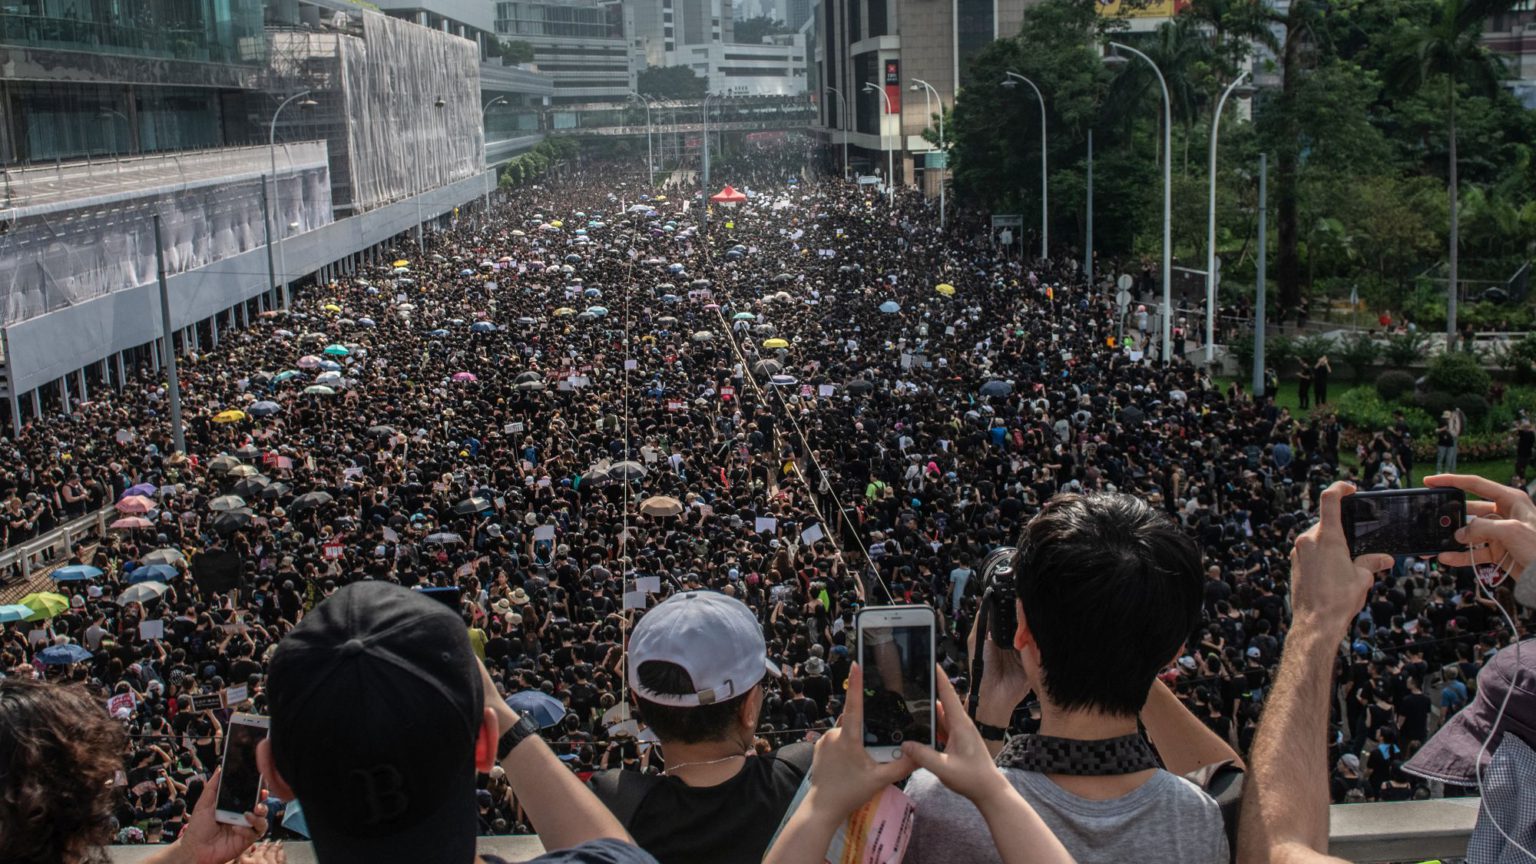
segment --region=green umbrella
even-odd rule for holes
[[[349,349],[343,345],[337,344],[331,344],[324,348],[323,353],[332,356],[346,356],[351,353]]]

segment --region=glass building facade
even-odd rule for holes
[[[0,42],[16,46],[230,64],[260,64],[263,54],[263,3],[259,0],[7,0],[0,18]]]

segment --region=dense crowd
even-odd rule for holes
[[[446,588],[494,682],[505,692],[540,691],[554,702],[542,734],[579,777],[612,766],[659,772],[667,759],[629,714],[623,645],[639,611],[682,589],[709,588],[741,599],[759,618],[779,679],[768,682],[756,747],[766,752],[829,730],[842,708],[855,610],[866,604],[927,603],[942,611],[943,665],[962,695],[968,688],[965,642],[976,618],[984,561],[1059,492],[1125,492],[1169,515],[1199,543],[1207,570],[1201,623],[1161,678],[1195,715],[1239,753],[1247,753],[1291,622],[1287,558],[1329,483],[1343,477],[1371,489],[1398,485],[1390,459],[1341,465],[1343,428],[1324,411],[1305,416],[1220,388],[1196,365],[1159,362],[1153,294],[1117,306],[1113,281],[1087,285],[1073,259],[1025,260],[995,245],[979,215],[964,213],[942,234],[925,199],[799,176],[799,155],[768,150],[718,173],[751,193],[745,205],[714,209],[704,229],[697,200],[648,196],[640,179],[610,164],[574,168],[567,178],[503,193],[490,219],[467,215],[363,274],[300,289],[290,310],[265,316],[180,365],[188,454],[173,452],[163,376],[139,368],[132,385],[28,426],[0,444],[0,494],[10,546],[105,504],[120,507],[124,526],[72,556],[60,607],[0,626],[0,666],[9,675],[88,683],[129,732],[119,840],[153,842],[178,835],[219,757],[222,728],[232,710],[268,711],[264,680],[276,644],[321,600],[359,579]],[[1401,767],[1444,719],[1469,703],[1480,664],[1509,638],[1494,601],[1478,596],[1468,572],[1404,559],[1375,584],[1339,658],[1330,760],[1335,801],[1423,798],[1430,788]],[[527,831],[522,805],[498,768],[479,789],[481,833]],[[1023,705],[1012,727],[1033,732],[1039,715]]]

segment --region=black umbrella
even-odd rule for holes
[[[1013,386],[1011,382],[1000,380],[991,380],[983,384],[977,393],[982,396],[1008,396],[1013,390]]]
[[[484,498],[480,497],[472,497],[459,502],[454,506],[453,512],[458,515],[469,515],[476,514],[491,509],[491,502]]]
[[[262,450],[252,445],[248,444],[232,451],[233,455],[247,461],[251,461],[262,457]]]
[[[207,470],[212,474],[219,476],[226,474],[231,470],[241,464],[240,460],[236,457],[231,455],[220,455],[209,461],[207,465]]]
[[[259,493],[259,497],[265,500],[275,500],[283,497],[289,494],[292,490],[288,485],[280,482],[273,482],[261,489]]]
[[[541,373],[529,370],[519,374],[514,380],[514,384],[543,381],[543,377]]]
[[[322,506],[333,501],[333,496],[323,491],[314,491],[297,496],[288,508],[294,511]]]
[[[259,474],[254,476],[243,478],[233,485],[233,493],[248,498],[259,496],[272,483],[269,478]]]
[[[218,533],[230,533],[249,526],[254,519],[254,513],[248,509],[240,508],[219,513],[212,521],[212,526]]]
[[[391,437],[397,434],[396,430],[392,426],[384,425],[369,426],[367,430],[368,434],[378,437]]]
[[[845,389],[849,392],[855,394],[864,394],[872,391],[875,385],[870,381],[863,379],[858,379],[849,382],[845,385]]]

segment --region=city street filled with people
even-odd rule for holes
[[[1288,693],[1281,665],[1310,600],[1295,596],[1292,555],[1335,481],[1395,489],[1399,472],[1385,460],[1354,461],[1349,432],[1322,406],[1301,416],[1227,386],[1184,358],[1163,362],[1150,291],[1121,305],[1114,278],[1141,262],[1103,262],[1091,283],[1071,250],[1047,261],[995,243],[983,214],[961,210],[941,232],[935,203],[914,190],[882,191],[803,171],[804,152],[768,146],[714,168],[712,195],[729,182],[746,200],[703,206],[697,190],[647,187],[641,165],[588,160],[516,189],[392,249],[388,260],[328,284],[296,284],[288,308],[265,312],[178,366],[186,453],[175,450],[164,370],[130,369],[132,385],[97,393],[0,441],[4,545],[9,548],[108,506],[110,529],[22,580],[12,571],[0,611],[0,734],[33,680],[90,697],[62,742],[88,749],[113,794],[96,822],[69,827],[100,843],[215,843],[193,828],[234,712],[271,715],[274,728],[259,825],[195,860],[279,860],[259,837],[301,839],[348,806],[304,790],[303,754],[325,749],[321,719],[358,705],[357,736],[451,681],[388,692],[314,669],[398,636],[353,610],[404,602],[369,593],[394,582],[440,605],[389,610],[401,619],[458,616],[488,692],[536,723],[566,778],[539,762],[538,784],[512,775],[518,749],[466,777],[462,825],[472,836],[541,833],[546,847],[631,837],[661,862],[762,860],[812,756],[849,776],[877,771],[835,726],[851,705],[856,613],[868,606],[919,604],[935,608],[943,704],[972,710],[944,712],[952,744],[944,754],[913,750],[872,791],[904,776],[917,808],[909,860],[1011,860],[998,825],[1015,826],[1036,860],[1117,860],[1136,844],[1180,844],[1177,861],[1226,861],[1238,825],[1213,786],[1177,807],[1175,824],[1094,823],[1131,847],[1083,840],[1047,793],[1021,790],[1024,815],[998,816],[998,790],[981,786],[994,726],[1013,734],[1115,739],[1063,724],[1094,706],[1146,728],[1157,766],[1184,777],[1215,764],[1246,770],[1253,795],[1261,712]],[[1475,794],[1477,785],[1408,771],[1436,730],[1478,702],[1482,666],[1525,631],[1513,581],[1481,588],[1464,560],[1381,560],[1312,671],[1335,682],[1315,709],[1327,747],[1309,781],[1333,804]],[[711,749],[711,730],[645,700],[706,689],[635,672],[646,621],[665,603],[714,591],[760,628],[762,645],[650,634],[646,655],[676,664],[689,648],[737,659],[762,651],[754,716]],[[1031,537],[1014,566],[1071,569],[1072,560],[1044,549],[1103,513],[1116,500],[1102,541],[1078,539],[1082,561],[1107,548],[1100,571],[1154,559],[1165,584],[1100,589],[1072,600],[1020,591],[1022,663],[973,632],[990,582],[989,553]],[[705,821],[666,810],[702,807],[687,795],[736,778],[750,756],[768,765],[756,824]],[[34,771],[31,791],[0,801],[0,859],[63,860],[7,844],[14,814],[84,808],[68,774]],[[1071,691],[1052,639],[1080,645],[1074,678],[1129,676],[1130,701]],[[565,833],[556,801],[577,801],[590,784],[618,819],[587,819],[608,834]],[[656,781],[624,811],[602,780],[612,768]],[[808,822],[787,821],[772,860],[797,860],[792,842],[819,839]],[[1099,802],[1127,791],[1079,776],[1070,793]],[[749,850],[703,855],[686,837],[722,843],[734,833]],[[1055,776],[1012,742],[999,758]],[[436,737],[437,719],[398,733],[404,742]],[[1054,603],[1069,620],[1045,624],[1029,605]],[[282,790],[291,785],[312,811],[307,828]],[[486,706],[491,734],[513,721]],[[478,700],[466,709],[472,731],[483,723]],[[805,808],[843,799],[818,789]]]

